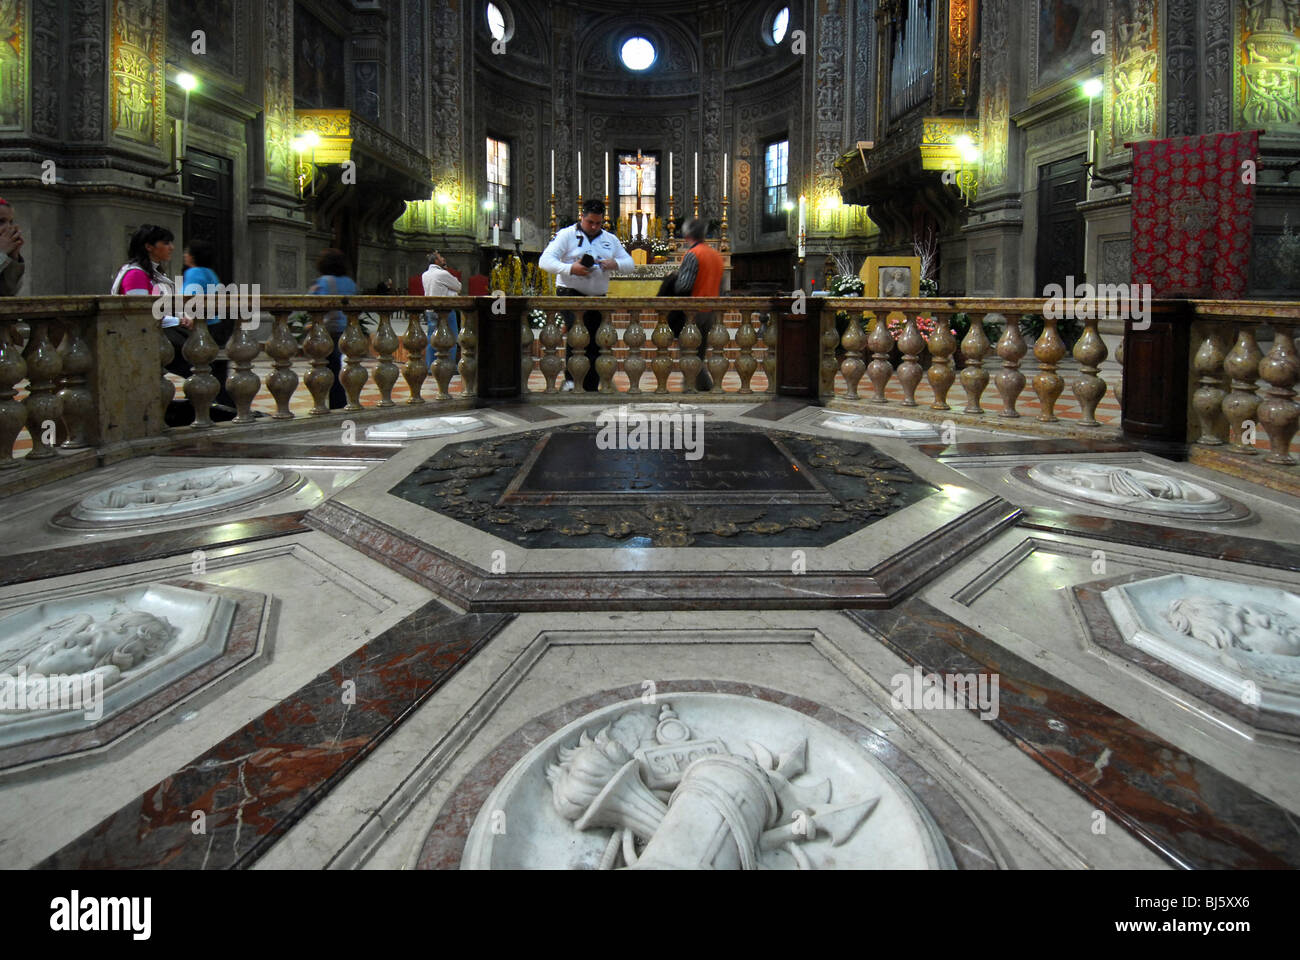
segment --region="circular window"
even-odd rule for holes
[[[788,30],[790,15],[790,11],[789,7],[782,7],[775,15],[770,23],[769,34],[771,41],[774,45],[778,45],[782,42],[786,35]]]
[[[514,31],[513,17],[508,8],[502,4],[488,2],[485,8],[485,17],[488,30],[490,35],[494,41],[507,41],[512,38]]]
[[[639,72],[648,69],[655,61],[657,53],[654,45],[646,37],[637,36],[626,40],[621,47],[620,56],[623,63],[630,70]]]

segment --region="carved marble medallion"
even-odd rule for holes
[[[225,597],[163,584],[154,584],[38,603],[0,619],[0,747],[91,726],[152,694],[222,652],[236,605]],[[48,678],[65,678],[69,692],[94,690],[103,702],[93,707],[79,699],[75,708],[35,699],[35,690]]]
[[[728,694],[690,692],[659,698],[655,704],[631,701],[610,705],[573,721],[533,748],[502,778],[484,803],[470,832],[461,864],[463,869],[853,869],[952,869],[952,856],[928,812],[896,776],[848,738],[816,720],[773,702]]]
[[[474,416],[443,416],[401,420],[366,428],[365,435],[368,441],[402,441],[457,434],[479,428],[484,424]]]
[[[177,472],[116,485],[86,497],[73,507],[70,513],[71,519],[97,524],[116,524],[165,519],[222,508],[232,508],[297,482],[297,474],[271,466],[241,464],[228,467],[213,467]]]
[[[1198,520],[1221,520],[1239,518],[1247,514],[1246,508],[1202,485],[1180,477],[1111,464],[1077,461],[1051,461],[1017,469],[1012,474],[1039,488],[1073,499],[1117,509],[1167,517]]]
[[[1300,595],[1274,588],[1180,574],[1174,574],[1117,585],[1101,594],[1125,641],[1177,670],[1260,710],[1300,716]]]
[[[897,418],[868,416],[842,413],[840,414],[824,414],[820,425],[829,428],[846,432],[906,439],[930,439],[938,437],[938,431],[932,426],[924,422]]]

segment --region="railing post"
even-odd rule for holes
[[[24,357],[29,381],[29,395],[27,399],[27,428],[32,441],[32,448],[28,455],[30,461],[55,457],[54,445],[45,441],[46,424],[55,423],[61,418],[62,404],[56,392],[55,380],[60,373],[61,362],[57,352],[47,337],[48,321],[38,320],[31,323],[32,330]]]
[[[1002,408],[998,416],[1010,419],[1018,418],[1022,415],[1016,410],[1016,404],[1026,385],[1026,378],[1019,368],[1028,348],[1022,334],[1019,315],[1009,318],[996,313],[986,315],[991,319],[995,318],[1003,323],[1003,332],[996,345],[995,352],[1002,359],[1003,367],[993,377],[995,387],[1002,401]]]
[[[1205,333],[1193,359],[1193,367],[1198,376],[1198,387],[1193,395],[1192,406],[1200,422],[1200,435],[1195,442],[1202,445],[1213,446],[1222,445],[1227,435],[1227,429],[1223,414],[1223,401],[1226,395],[1223,365],[1226,353],[1217,329],[1209,321],[1200,325]]]
[[[227,344],[227,356],[234,366],[227,383],[227,391],[235,402],[237,413],[233,423],[247,423],[256,421],[251,408],[262,381],[252,370],[252,363],[260,351],[260,346],[242,322],[237,320],[233,334]]]
[[[26,364],[19,348],[16,325],[7,322],[0,326],[0,468],[14,468],[20,463],[12,457],[13,447],[26,419],[26,410],[23,404],[15,399],[16,393],[15,386],[26,377]]]
[[[1256,393],[1260,362],[1262,355],[1256,343],[1254,327],[1243,323],[1239,328],[1236,343],[1225,359],[1225,369],[1232,378],[1232,391],[1223,402],[1223,409],[1230,428],[1230,447],[1234,453],[1250,455],[1258,454],[1254,446],[1243,442],[1244,423],[1255,419],[1259,401]]]
[[[1085,328],[1073,350],[1073,357],[1080,364],[1081,373],[1073,382],[1072,389],[1082,409],[1083,415],[1080,425],[1090,427],[1100,427],[1096,417],[1096,410],[1107,389],[1105,381],[1098,376],[1102,362],[1107,358],[1108,351],[1098,331],[1096,318],[1085,319]]]
[[[931,355],[931,365],[926,375],[935,396],[930,408],[941,412],[950,410],[946,397],[956,378],[952,357],[958,346],[950,326],[951,316],[940,316],[935,330],[929,339],[927,345]]]
[[[612,351],[618,340],[617,330],[611,322],[609,310],[601,310],[601,322],[596,333],[596,342],[599,349],[599,354],[595,362],[597,374],[599,378],[598,393],[616,393],[613,381],[617,368],[617,361]]]
[[[873,358],[867,367],[867,375],[874,388],[875,396],[870,398],[872,403],[888,403],[885,392],[887,384],[894,371],[889,357],[894,346],[894,339],[888,328],[887,317],[878,317],[867,339],[867,344],[872,353]]]
[[[703,362],[698,355],[698,349],[702,341],[702,334],[695,320],[695,314],[687,311],[686,320],[679,336],[679,364],[683,377],[683,393],[693,394],[697,392],[696,383]]]
[[[991,347],[983,326],[984,314],[971,317],[970,328],[962,341],[961,350],[966,362],[960,376],[960,382],[966,395],[966,405],[963,412],[967,414],[980,415],[985,413],[980,403],[982,394],[988,386],[989,374],[983,369],[984,359]]]
[[[329,395],[334,383],[334,372],[328,367],[328,360],[334,349],[334,340],[325,329],[324,314],[312,315],[310,326],[302,345],[302,351],[309,359],[311,366],[305,377],[305,383],[314,402],[308,416],[321,416],[329,413]]]
[[[478,348],[479,344],[478,331],[478,312],[461,309],[460,314],[460,330],[458,340],[460,348],[460,357],[458,368],[462,381],[462,397],[477,397],[479,367]]]
[[[1257,415],[1270,440],[1270,452],[1265,458],[1266,462],[1281,465],[1294,465],[1297,461],[1290,453],[1290,445],[1297,431],[1297,421],[1300,417],[1300,410],[1294,401],[1295,393],[1292,388],[1300,375],[1294,341],[1284,327],[1274,325],[1274,346],[1268,355],[1259,363],[1259,377],[1269,384],[1266,397],[1259,405]]]
[[[586,392],[584,382],[591,363],[586,354],[586,349],[590,342],[590,333],[586,327],[584,314],[575,311],[567,336],[568,353],[567,368],[573,379],[573,391],[579,393]],[[554,383],[555,376],[565,365],[556,355],[561,339],[557,322],[557,336],[550,353],[556,359],[555,372],[548,379],[547,392],[555,392]],[[543,358],[543,370],[546,371],[546,360]]]
[[[764,346],[764,357],[762,363],[767,383],[765,393],[774,396],[778,394],[777,383],[778,379],[779,361],[778,343],[779,337],[779,316],[776,310],[768,310],[761,334]]]
[[[742,313],[736,336],[737,350],[736,368],[741,384],[739,393],[745,395],[752,394],[751,381],[758,365],[753,353],[754,347],[758,339],[754,324],[759,320],[758,312],[753,312],[749,318],[745,318]]]
[[[656,348],[655,356],[651,362],[651,367],[657,381],[655,394],[667,394],[669,378],[671,374],[673,365],[670,350],[674,337],[665,313],[660,312],[652,334],[652,339]]]
[[[407,330],[402,338],[402,344],[407,353],[407,360],[402,369],[402,375],[408,386],[409,394],[407,404],[415,405],[426,403],[421,394],[423,385],[429,374],[425,361],[425,352],[428,345],[428,338],[424,328],[424,311],[414,310],[409,313]]]
[[[58,394],[62,402],[63,417],[68,435],[60,446],[69,450],[83,449],[89,446],[89,434],[94,418],[93,396],[87,385],[87,376],[94,367],[95,359],[86,341],[82,336],[81,320],[73,319],[64,324],[65,334],[59,349],[62,360],[62,372]]]
[[[531,323],[531,307],[524,310],[521,318],[520,339],[520,394],[526,394],[530,392],[529,385],[534,364],[532,349],[535,339]]]
[[[344,410],[350,412],[363,410],[360,400],[361,393],[370,375],[361,362],[369,351],[369,341],[360,326],[359,315],[355,310],[346,315],[347,325],[339,340],[340,350],[347,359],[340,375],[340,380],[346,393],[347,401]]]
[[[918,359],[921,351],[925,348],[925,342],[916,325],[916,319],[909,313],[905,318],[903,331],[898,341],[898,346],[903,355],[903,360],[900,364],[897,373],[897,378],[904,392],[902,406],[909,407],[916,406],[915,391],[922,377],[923,371]]]
[[[864,347],[867,342],[867,337],[857,317],[850,312],[847,326],[842,339],[842,344],[845,354],[840,370],[845,380],[847,389],[846,398],[852,400],[859,400],[858,386],[867,369],[864,357]]]
[[[273,369],[267,380],[267,386],[277,405],[277,411],[271,415],[271,419],[286,420],[296,417],[290,409],[292,397],[300,379],[292,367],[292,359],[298,354],[298,344],[289,329],[287,313],[274,314],[272,333],[263,348],[272,360]]]
[[[377,406],[381,408],[395,406],[392,396],[393,388],[399,378],[399,368],[392,356],[400,344],[391,324],[391,313],[381,308],[379,326],[373,338],[373,346],[380,360],[373,376],[381,396]]]
[[[212,427],[211,406],[220,389],[220,383],[211,372],[211,364],[220,352],[220,348],[210,334],[207,323],[202,319],[196,319],[182,349],[182,355],[192,367],[191,375],[185,381],[184,394],[193,407],[195,415],[194,429],[207,429]]]
[[[159,423],[163,422],[169,405],[175,397],[176,388],[174,383],[168,377],[167,365],[172,362],[174,354],[174,346],[160,328],[157,331],[159,371],[160,378],[159,389],[160,410],[159,417]]]
[[[719,394],[723,393],[723,381],[731,363],[726,356],[726,348],[731,339],[726,324],[726,319],[731,313],[724,311],[714,311],[708,335],[709,352],[706,364],[712,384],[710,393]]]
[[[1057,329],[1058,319],[1044,316],[1044,328],[1034,347],[1034,354],[1039,363],[1040,368],[1033,381],[1034,389],[1039,399],[1041,407],[1038,419],[1042,422],[1049,423],[1059,422],[1054,407],[1064,389],[1064,380],[1057,372],[1057,365],[1065,354],[1065,345]]]
[[[642,354],[642,347],[646,340],[645,330],[640,319],[630,315],[628,323],[624,332],[623,339],[628,351],[624,364],[624,369],[629,381],[629,394],[641,394],[640,381],[648,364]],[[655,316],[652,311],[642,311],[641,316],[648,322],[653,320]]]
[[[432,369],[437,389],[437,400],[445,400],[450,398],[449,385],[455,369],[450,357],[456,340],[451,332],[445,312],[435,312],[435,329],[433,339],[435,358]]]

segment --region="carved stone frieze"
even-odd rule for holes
[[[1009,0],[987,0],[983,5],[983,28],[986,36],[981,72],[980,134],[982,147],[982,159],[981,190],[1005,185],[1008,174],[1008,148],[1010,132],[1010,88],[1011,52],[1009,47],[1010,25]]]
[[[1237,54],[1240,70],[1238,88],[1240,101],[1239,120],[1241,127],[1265,127],[1272,133],[1300,133],[1300,0],[1239,0],[1242,26]]]
[[[60,48],[62,29],[58,0],[35,0],[33,7],[31,52],[32,88],[32,129],[35,134],[54,137],[59,135],[60,115],[60,98],[62,90],[64,65]]]
[[[1112,153],[1123,152],[1125,142],[1147,139],[1157,135],[1161,130],[1160,103],[1160,25],[1157,17],[1156,0],[1120,0],[1115,4],[1112,39],[1108,46],[1110,61],[1108,70],[1111,94],[1107,99],[1106,123],[1109,129],[1108,147]]]
[[[162,136],[163,96],[164,79],[162,63],[163,35],[162,0],[114,0],[111,63],[111,122],[115,134],[144,143],[160,144]]]

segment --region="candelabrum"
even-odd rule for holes
[[[610,199],[607,193],[604,198],[605,214],[603,226],[605,230],[609,230],[611,226],[610,213]]]
[[[728,231],[728,212],[729,200],[725,195],[721,202],[722,210],[720,241],[719,248],[720,252],[726,252],[729,250]]]
[[[577,198],[577,215],[578,219],[581,219],[583,212],[583,197],[580,193]]]
[[[699,215],[699,195],[695,193],[693,203],[693,217],[698,219]]]
[[[669,202],[669,214],[667,224],[669,235],[668,239],[671,241],[676,237],[678,224],[677,223],[675,207],[675,196],[670,193]]]
[[[557,233],[556,204],[556,196],[553,192],[550,197],[550,234],[553,240]]]

